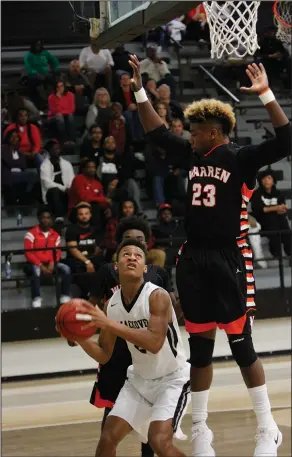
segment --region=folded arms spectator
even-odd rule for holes
[[[98,167],[99,163],[102,150],[102,142],[103,132],[101,128],[97,125],[93,124],[90,128],[87,136],[81,145],[80,150],[80,158],[81,166],[85,161],[89,160],[94,160]]]
[[[75,142],[76,138],[75,126],[74,122],[75,104],[75,97],[73,93],[67,90],[62,80],[56,81],[53,93],[51,93],[48,99],[49,111],[48,116],[52,124],[56,127],[57,131],[58,138],[62,143],[66,143],[71,144]]]
[[[61,293],[60,302],[64,303],[70,300],[69,293],[71,280],[69,267],[60,262],[61,256],[61,249],[55,249],[55,256],[53,250],[25,251],[25,256],[28,263],[25,268],[26,273],[31,277],[31,288],[32,306],[36,308],[41,307],[42,301],[40,291],[40,284],[41,276],[51,277],[57,268],[61,278]],[[52,214],[46,209],[40,209],[38,213],[39,224],[28,231],[25,236],[24,241],[24,250],[32,249],[53,248],[60,247],[60,235],[52,229]]]
[[[277,231],[285,230],[287,233],[278,234],[280,233],[267,234],[269,241],[269,248],[272,255],[278,258],[281,254],[282,242],[287,256],[291,256],[291,233],[287,232],[290,228],[287,216],[287,206],[284,198],[276,187],[276,183],[272,170],[265,170],[259,174],[259,187],[255,192],[251,201],[253,213],[254,216],[261,226],[262,230],[269,231]]]
[[[69,70],[65,73],[63,78],[65,85],[71,92],[75,94],[76,112],[81,115],[87,109],[88,101],[92,96],[92,89],[89,81],[87,77],[81,71],[80,64],[78,60],[72,60],[69,66]]]
[[[74,171],[70,162],[60,157],[61,151],[60,145],[57,140],[52,140],[46,144],[46,148],[50,156],[43,161],[40,172],[42,195],[43,201],[47,204],[54,215],[58,219],[63,218],[67,212],[68,204],[68,192],[74,178]]]
[[[40,154],[42,147],[42,141],[40,131],[36,125],[29,122],[28,117],[28,113],[26,109],[20,109],[17,114],[16,122],[11,124],[5,129],[4,134],[4,139],[8,131],[16,129],[18,131],[20,140],[19,148],[20,152],[24,153],[26,157],[28,167],[35,167],[39,168],[43,160]]]

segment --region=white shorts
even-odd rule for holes
[[[134,431],[138,433],[142,442],[146,443],[148,440],[148,431],[150,423],[154,421],[164,421],[172,419],[173,423],[174,434],[178,431],[177,435],[174,436],[180,439],[185,439],[181,437],[180,425],[190,399],[190,366],[187,362],[183,369],[181,369],[164,377],[152,380],[146,380],[132,373],[132,366],[128,370],[128,378],[120,392],[114,406],[109,415],[120,417],[130,424]]]

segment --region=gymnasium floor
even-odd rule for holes
[[[98,410],[89,404],[88,401],[95,376],[78,377],[2,384],[2,456],[26,456],[93,456],[100,433],[100,422],[104,410]],[[214,446],[218,456],[244,456],[253,455],[256,422],[251,409],[251,404],[237,367],[232,363],[215,364],[213,387],[210,396],[210,407],[209,424],[215,434]],[[291,357],[274,357],[263,360],[266,372],[267,382],[275,418],[283,434],[283,443],[279,450],[278,456],[291,456]],[[119,447],[118,456],[140,456],[140,445],[135,435],[131,434]],[[191,418],[189,409],[183,423],[183,431],[190,436]],[[189,441],[177,442],[178,447],[190,457],[191,447]]]

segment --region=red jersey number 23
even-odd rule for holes
[[[211,184],[208,184],[203,187],[200,183],[194,183],[192,188],[193,192],[192,202],[192,206],[197,206],[214,207],[216,203],[216,189],[215,185]]]

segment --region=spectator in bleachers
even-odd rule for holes
[[[76,114],[86,114],[87,109],[89,104],[88,100],[91,100],[92,96],[92,89],[89,81],[87,77],[81,71],[80,64],[78,60],[72,60],[69,66],[69,70],[64,74],[63,78],[65,85],[75,96]]]
[[[170,35],[170,37],[178,43],[179,43],[183,40],[185,33],[186,29],[186,25],[182,22],[184,19],[184,15],[173,20],[167,24],[167,28],[168,32]]]
[[[103,157],[101,158],[99,170],[99,175],[104,187],[106,193],[109,183],[114,180],[118,180],[116,191],[120,197],[115,197],[120,200],[126,194],[131,198],[135,200],[138,207],[138,211],[142,213],[142,208],[140,198],[140,189],[134,178],[135,160],[133,154],[129,151],[125,151],[122,155],[117,155],[115,138],[109,135],[104,141]]]
[[[17,203],[24,204],[29,202],[27,200],[30,195],[36,183],[40,181],[36,170],[27,168],[25,153],[20,151],[20,136],[17,129],[13,129],[8,131],[5,138],[5,142],[1,147],[1,164],[2,162],[1,173],[2,178],[1,181],[4,200],[6,205],[13,205]]]
[[[112,111],[112,118],[109,122],[109,136],[114,136],[116,143],[116,150],[118,154],[123,154],[126,148],[129,149],[130,147],[130,131],[123,115],[123,112],[121,104],[117,102],[113,102],[111,107]]]
[[[171,126],[170,130],[175,134],[180,137],[186,140],[189,140],[191,135],[189,131],[188,130],[184,130],[183,122],[179,119],[174,118],[171,122]]]
[[[259,187],[255,192],[251,201],[253,214],[256,219],[259,223],[263,231],[289,230],[290,226],[287,217],[287,206],[284,198],[276,187],[276,182],[272,170],[265,170],[259,174],[258,183],[259,181]],[[291,233],[283,233],[282,235],[276,234],[266,235],[269,240],[269,250],[273,256],[278,257],[281,255],[282,243],[287,256],[291,256]]]
[[[118,77],[120,76],[120,72],[126,72],[130,74],[131,75],[133,74],[133,70],[129,64],[130,56],[131,55],[125,48],[123,44],[119,44],[115,49],[113,53],[112,52],[112,56],[114,63],[114,68],[113,68],[115,72]]]
[[[64,80],[57,80],[55,84],[54,91],[49,96],[48,100],[49,110],[48,117],[51,123],[56,127],[57,131],[58,139],[64,144],[74,144],[76,140],[76,134],[74,121],[75,105],[75,97],[73,93],[67,90],[63,81]]]
[[[72,274],[91,273],[97,271],[103,262],[101,252],[100,245],[103,238],[103,234],[101,230],[96,227],[92,224],[92,219],[91,204],[84,202],[80,202],[76,207],[76,223],[69,225],[66,231],[65,239],[67,248],[69,248],[65,262],[70,268]],[[86,292],[88,292],[88,277],[80,276],[80,278],[75,278],[75,280],[73,275],[73,282],[78,284],[82,291],[82,295],[86,296]]]
[[[107,132],[109,121],[112,115],[111,106],[111,100],[110,95],[107,89],[102,87],[97,89],[94,96],[93,101],[88,110],[85,121],[86,127],[88,131],[93,124],[98,124],[101,128],[105,136],[109,133]]]
[[[25,272],[31,279],[31,289],[32,305],[35,309],[41,307],[42,303],[40,288],[40,282],[41,276],[52,276],[57,269],[58,273],[61,277],[61,292],[60,303],[67,303],[70,299],[70,291],[71,277],[69,267],[60,261],[61,257],[61,250],[57,249],[55,258],[52,250],[32,251],[24,253],[28,263],[25,267]],[[38,218],[39,224],[28,231],[25,236],[24,241],[24,249],[60,248],[60,237],[58,233],[52,229],[52,216],[48,209],[45,208],[38,211]]]
[[[170,110],[167,104],[163,102],[159,102],[154,105],[155,110],[162,120],[164,124],[167,129],[170,129],[171,121],[171,115]]]
[[[69,196],[69,216],[71,221],[76,220],[75,208],[78,203],[83,202],[90,203],[92,212],[92,224],[96,227],[101,227],[105,226],[105,211],[109,208],[111,208],[112,200],[104,195],[104,188],[101,182],[97,177],[96,163],[92,159],[85,162],[81,173],[75,176],[68,194]]]
[[[28,168],[35,167],[39,168],[41,164],[43,159],[40,153],[42,149],[42,140],[39,128],[34,124],[29,121],[28,117],[28,113],[26,109],[21,108],[17,113],[16,122],[11,124],[5,129],[4,134],[4,138],[10,130],[16,129],[18,131],[20,139],[19,150],[25,154]]]
[[[203,3],[189,11],[186,17],[185,22],[187,26],[185,38],[199,42],[210,42],[209,33],[209,25],[208,27],[206,12]]]
[[[53,85],[54,75],[59,66],[59,62],[57,58],[47,50],[44,47],[42,40],[37,39],[32,42],[30,49],[24,56],[24,64],[27,74],[27,80],[31,98],[39,109],[43,109],[46,104],[46,95],[43,91]]]
[[[175,81],[172,76],[170,71],[165,61],[162,60],[157,54],[157,48],[153,46],[147,47],[147,58],[141,61],[140,65],[141,73],[147,79],[154,79],[158,87],[159,86],[165,83],[170,87],[172,98],[175,99]]]
[[[255,218],[250,215],[248,215],[248,222],[250,227],[248,232],[249,236],[249,240],[252,248],[253,254],[254,259],[260,267],[264,269],[267,268],[267,261],[263,260],[258,260],[264,258],[264,255],[262,245],[261,237],[259,233],[261,229],[261,225],[257,222]]]
[[[98,167],[100,159],[102,152],[102,144],[103,132],[101,128],[97,124],[93,124],[90,128],[87,136],[81,145],[80,150],[80,161],[81,165],[86,161],[90,159],[95,161],[97,167]]]
[[[29,118],[29,122],[41,124],[41,116],[42,112],[35,106],[33,102],[26,97],[22,96],[16,91],[9,91],[6,95],[5,100],[2,101],[2,107],[6,108],[7,114],[6,112],[6,117],[7,123],[15,122],[19,109],[26,109],[28,113]]]
[[[56,222],[62,222],[68,208],[68,192],[74,178],[74,171],[70,162],[61,157],[61,148],[59,142],[56,140],[51,140],[46,145],[46,149],[50,156],[44,160],[40,169],[40,174],[42,194],[43,202],[48,205],[51,211],[56,218]]]
[[[131,88],[131,81],[130,74],[126,72],[122,72],[120,76],[120,86],[113,95],[113,101],[118,102],[122,105],[125,119],[129,127],[131,134],[132,139],[135,141],[141,141],[144,136],[144,132],[138,114],[136,101],[133,92]]]
[[[153,196],[155,203],[157,207],[165,202],[165,196],[164,187],[165,181],[171,172],[171,169],[169,165],[166,157],[166,153],[163,149],[152,144],[147,144],[145,151],[145,157],[146,169],[148,177],[150,181],[153,192]]]
[[[164,251],[166,255],[166,260],[165,262],[168,267],[172,267],[175,263],[177,254],[179,248],[182,244],[186,236],[186,235],[183,223],[173,219],[173,213],[172,206],[168,204],[163,204],[159,206],[158,213],[158,224],[152,227],[152,231],[155,241],[154,248]],[[181,239],[174,239],[179,238]]]
[[[171,97],[171,92],[169,86],[166,84],[162,84],[162,85],[158,87],[157,91],[159,99],[159,102],[161,102],[165,103],[168,107],[170,111],[172,118],[180,119],[183,121],[184,117],[183,110],[179,102],[175,100],[171,100],[170,95]]]
[[[157,85],[154,79],[148,79],[148,80],[145,86],[148,96],[151,100],[152,103],[158,102],[159,100],[159,94],[157,89]]]
[[[108,49],[100,49],[97,45],[95,39],[92,39],[89,46],[82,49],[79,57],[79,61],[81,69],[86,71],[86,75],[91,83],[92,87],[96,88],[105,87],[111,92],[112,86],[112,67],[114,66],[114,62],[111,54]]]

